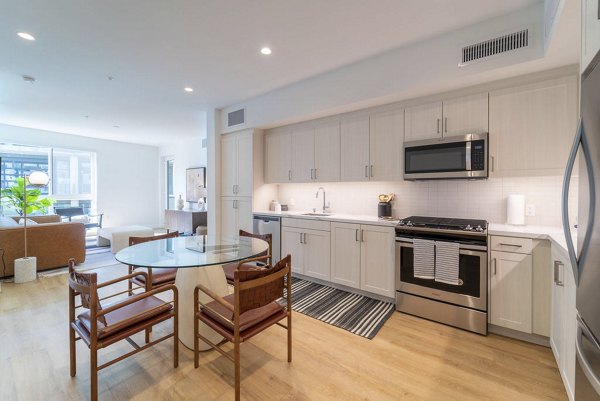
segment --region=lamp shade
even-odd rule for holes
[[[41,171],[34,171],[29,175],[28,180],[30,185],[37,186],[44,186],[48,184],[49,180],[49,176],[45,173]]]

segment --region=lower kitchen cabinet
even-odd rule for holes
[[[329,221],[324,226],[322,221],[315,221],[313,225],[310,220],[304,219],[283,219],[282,228],[282,255],[290,254],[292,263],[292,272],[297,273],[327,281],[331,281],[330,264],[330,242]],[[319,229],[309,228],[311,225]]]
[[[576,353],[575,347],[577,326],[576,317],[576,287],[569,258],[554,247],[552,249],[552,256],[554,271],[554,279],[552,287],[552,319],[550,339],[550,344],[554,354],[565,387],[570,400],[574,400],[574,396]]]
[[[237,237],[240,229],[249,232],[253,232],[252,219],[252,199],[248,197],[221,197],[221,235],[226,236]]]
[[[393,227],[354,224],[346,223],[331,223],[331,281],[340,284],[389,297],[394,297],[394,268],[395,264],[394,241],[395,232]]]
[[[491,251],[490,298],[490,322],[495,325],[527,333],[532,333],[532,258],[531,254],[525,254],[497,251]]]

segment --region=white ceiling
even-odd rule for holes
[[[204,133],[205,109],[230,105],[286,85],[385,51],[518,10],[539,2],[535,0],[371,0],[367,1],[337,0],[195,0],[112,0],[92,1],[70,0],[0,0],[0,123],[103,138],[151,144],[160,144]],[[30,32],[38,39],[34,42],[25,41],[15,34],[20,31]],[[273,48],[273,54],[265,58],[259,51],[264,44]],[[22,81],[21,74],[33,75],[37,80],[33,85]],[[195,88],[192,94],[182,91],[185,85]]]

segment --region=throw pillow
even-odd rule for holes
[[[27,218],[27,224],[30,225],[37,225],[38,223],[31,219]],[[24,225],[24,223],[25,219],[21,218],[18,224],[20,225]]]
[[[0,227],[12,227],[20,225],[13,219],[7,216],[0,216]]]

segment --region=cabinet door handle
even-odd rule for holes
[[[494,172],[495,169],[494,156],[491,156],[491,172]]]
[[[314,178],[316,181],[317,177],[317,170],[315,167],[314,172]]]
[[[503,243],[499,243],[500,246],[509,246],[519,248],[523,247],[521,246],[523,245],[513,244]]]
[[[288,170],[288,180],[291,181],[292,179],[292,172],[291,170],[292,169]]]
[[[493,269],[492,270],[492,274],[493,276],[496,275],[497,271],[497,266],[496,268],[497,263],[496,258],[493,258],[492,261],[492,265]]]
[[[358,234],[359,230],[357,228],[355,231],[355,241],[358,242],[359,242]]]
[[[562,275],[561,272],[564,267],[564,264],[560,261],[555,259],[554,264],[554,283],[558,286],[564,286],[564,283],[562,279]]]
[[[302,233],[303,237],[303,243],[306,244],[307,244],[306,237],[306,233]]]
[[[365,177],[367,178],[369,177],[368,172],[368,165],[365,165]]]
[[[361,229],[360,232],[361,230],[361,242],[364,242],[364,230]]]
[[[299,233],[300,241],[301,245],[303,243],[302,238],[302,233]]]
[[[370,177],[373,177],[373,165],[370,165]]]
[[[447,121],[447,117],[445,117],[444,120],[444,133],[447,133],[448,132]]]
[[[439,135],[440,131],[440,120],[438,117],[437,122],[437,132]]]

